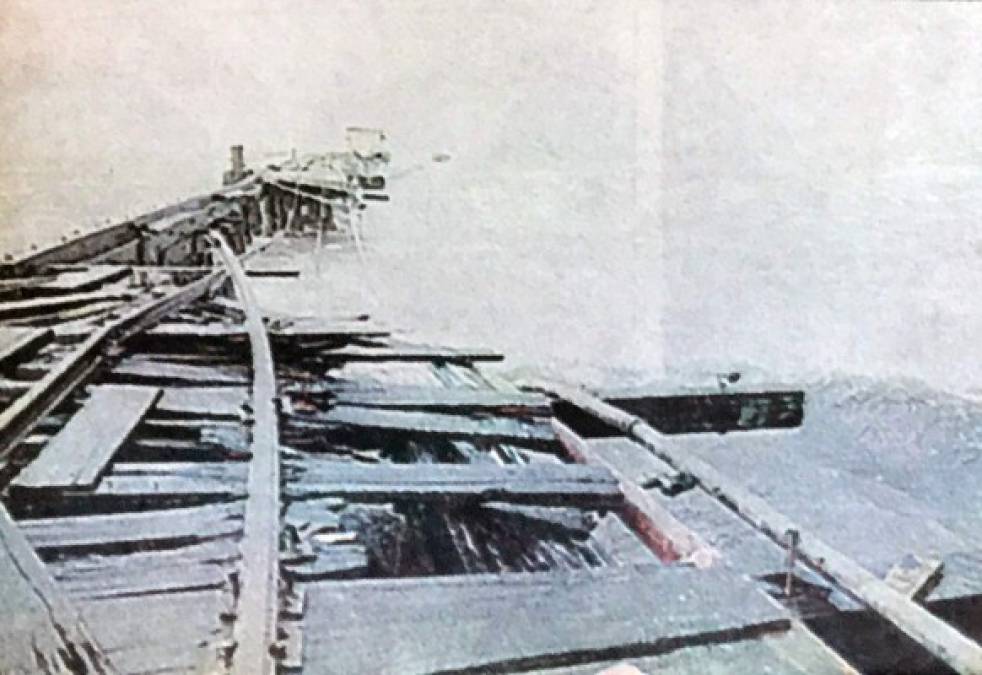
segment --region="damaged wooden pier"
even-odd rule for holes
[[[973,470],[970,443],[949,444],[937,437],[892,446],[868,435],[876,420],[850,416],[878,396],[875,390],[802,389],[748,384],[729,373],[707,387],[598,391],[543,381],[508,383],[493,368],[504,356],[484,348],[420,344],[324,288],[324,313],[300,317],[266,303],[306,283],[313,258],[322,266],[357,246],[354,220],[369,201],[385,201],[387,155],[380,145],[360,143],[347,152],[312,155],[251,171],[237,147],[222,189],[0,265],[0,488],[1,673],[94,673],[596,673],[625,662],[644,672],[701,673],[982,672],[982,546],[976,533],[982,516],[979,491],[958,473]],[[982,412],[952,398],[936,404],[964,425],[962,437],[982,422]]]

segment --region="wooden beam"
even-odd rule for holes
[[[454,388],[434,388],[403,386],[394,386],[378,391],[339,391],[336,401],[337,405],[412,411],[455,412],[491,411],[524,415],[548,416],[551,412],[548,398],[533,394],[500,392],[488,389]]]
[[[0,503],[0,596],[3,600],[4,619],[0,624],[0,671],[14,673],[38,672],[39,667],[55,672],[114,673],[115,669],[93,637],[78,611],[60,590],[48,571],[12,520],[5,507]]]
[[[0,303],[0,320],[9,320],[37,316],[59,311],[78,308],[88,305],[110,301],[126,301],[132,299],[132,293],[116,292],[90,292],[64,295],[34,299]]]
[[[536,388],[551,392],[583,410],[598,417],[643,444],[664,461],[698,479],[703,488],[748,522],[783,547],[786,543],[785,533],[792,530],[799,533],[798,553],[801,558],[830,577],[938,658],[960,673],[982,674],[982,646],[887,584],[853,560],[838,551],[733,480],[723,475],[708,463],[690,454],[674,449],[672,438],[658,432],[639,418],[618,409],[584,391],[554,383],[536,383]]]
[[[325,413],[310,415],[295,414],[288,416],[289,424],[296,428],[323,429],[328,428],[362,430],[384,433],[404,434],[410,436],[437,437],[521,444],[551,444],[555,442],[555,433],[548,425],[527,422],[523,420],[503,417],[486,418],[434,413],[376,409],[351,406],[338,406]]]
[[[560,421],[554,419],[553,424],[560,442],[575,460],[586,465],[606,467],[618,481],[626,502],[621,516],[624,521],[659,558],[666,562],[684,561],[701,568],[711,567],[720,558],[719,553],[705,542],[700,536],[678,520],[651,495],[625,474],[623,466],[609,460],[602,449],[579,437]]]
[[[615,508],[622,504],[623,497],[616,480],[607,469],[562,463],[506,466],[458,464],[378,464],[364,465],[359,463],[309,459],[292,465],[286,496],[292,500],[342,497],[350,501],[384,503],[400,500],[422,501],[454,504],[492,502],[592,509]]]
[[[81,409],[45,446],[38,457],[13,480],[12,487],[19,490],[62,488],[91,489],[95,487],[115,454],[161,395],[160,389],[141,387],[105,385],[94,387]]]
[[[237,607],[237,619],[233,628],[233,636],[236,646],[232,663],[232,674],[247,675],[272,675],[277,667],[269,649],[277,640],[280,523],[279,518],[279,427],[275,404],[276,384],[273,356],[261,313],[243,270],[225,240],[217,239],[220,255],[231,277],[246,315],[246,323],[253,359],[253,407],[255,418],[249,472],[243,537],[240,548],[243,558],[240,581],[242,588]]]

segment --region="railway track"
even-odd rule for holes
[[[626,658],[650,668],[698,673],[718,649],[736,669],[766,666],[778,672],[853,672],[856,655],[822,633],[813,617],[866,614],[849,583],[810,561],[785,569],[786,552],[745,509],[744,495],[701,465],[688,459],[638,418],[580,392],[551,387],[519,389],[481,365],[502,359],[492,351],[417,344],[367,319],[362,308],[328,292],[332,318],[296,316],[263,303],[304,283],[301,261],[314,236],[299,231],[316,225],[316,240],[346,245],[321,183],[309,188],[294,172],[288,189],[254,179],[223,193],[212,211],[196,199],[188,214],[166,212],[140,225],[138,239],[121,241],[119,228],[104,242],[16,267],[0,289],[0,369],[3,508],[0,512],[0,584],[23,621],[4,632],[3,672],[188,672],[270,673],[597,672]],[[784,391],[631,399],[618,402],[676,424],[675,432],[800,426],[801,392]],[[925,664],[971,671],[978,645],[926,610],[913,640],[898,637]],[[907,597],[878,614],[906,630]],[[807,588],[819,598],[781,597],[778,586]]]

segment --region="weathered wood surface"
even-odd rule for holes
[[[615,507],[621,504],[622,495],[615,479],[606,469],[578,465],[546,464],[511,466],[453,464],[380,464],[368,465],[352,462],[308,461],[287,472],[291,479],[284,494],[291,499],[310,499],[335,496],[358,502],[389,502],[397,500],[448,502],[499,502],[589,508]]]
[[[785,613],[756,592],[748,582],[726,571],[652,566],[641,566],[561,573],[482,575],[400,580],[339,581],[308,586],[304,667],[317,673],[372,673],[495,672],[565,666],[619,656],[662,653],[690,645],[731,642],[789,628]]]
[[[221,504],[151,511],[19,520],[18,525],[30,544],[42,555],[69,553],[102,553],[150,548],[160,548],[192,544],[231,536],[241,531],[243,510],[240,504]]]
[[[250,383],[246,368],[227,365],[198,365],[141,357],[128,357],[115,366],[105,377],[111,382],[149,386],[184,386],[191,387],[214,386],[229,386],[242,387]]]
[[[646,452],[641,446],[625,447],[625,443],[634,445],[627,439],[598,439],[591,441],[580,438],[558,420],[553,420],[560,441],[574,459],[587,465],[605,467],[610,470],[623,491],[626,503],[623,513],[624,520],[661,559],[667,561],[685,560],[701,568],[710,567],[719,557],[718,553],[704,542],[699,535],[677,519],[651,495],[646,492],[627,472],[660,469],[659,461],[651,462],[640,461],[634,448]]]
[[[534,394],[500,392],[489,389],[449,388],[432,388],[405,386],[394,386],[378,391],[347,391],[339,393],[336,399],[338,405],[401,410],[415,410],[440,412],[481,411],[510,412],[525,415],[548,416],[550,411],[549,402],[545,397]]]
[[[0,623],[0,672],[15,673],[115,672],[101,648],[92,637],[77,609],[68,600],[13,522],[5,508],[0,504],[0,595],[3,617]]]
[[[48,563],[48,568],[59,583],[61,590],[73,598],[90,600],[132,596],[149,596],[159,594],[222,588],[227,582],[234,563],[239,559],[238,547],[232,540],[220,540],[161,551],[150,550],[118,555],[102,555],[54,560]]]
[[[62,488],[91,489],[98,483],[115,454],[161,395],[160,389],[128,386],[104,386],[93,387],[80,411],[71,418],[64,428],[45,445],[38,457],[15,478],[12,485],[18,490]]]
[[[160,390],[152,388],[104,385],[94,388],[82,407],[54,437],[43,448],[40,455],[13,479],[13,486],[19,490],[62,488],[92,489],[96,485],[116,453],[160,396]]]
[[[523,420],[500,417],[482,417],[419,412],[373,409],[351,406],[337,406],[328,412],[315,415],[288,415],[290,425],[315,429],[333,428],[363,430],[411,435],[440,437],[470,440],[478,439],[487,441],[513,443],[520,445],[527,443],[551,443],[556,440],[553,430],[546,424],[529,423]]]
[[[5,368],[10,367],[26,356],[35,352],[42,347],[51,342],[54,337],[54,333],[51,329],[28,328],[17,328],[5,327],[0,329],[0,367]]]
[[[216,654],[223,637],[219,617],[225,606],[224,593],[220,589],[151,595],[140,595],[82,602],[82,614],[120,673],[211,673],[217,670]]]
[[[155,414],[168,416],[227,420],[243,420],[245,404],[249,401],[248,390],[243,387],[185,387],[183,388],[167,388],[155,407]]]
[[[951,625],[941,620],[850,558],[829,545],[811,530],[790,519],[765,500],[749,491],[738,482],[722,474],[712,465],[691,453],[681,452],[672,438],[653,429],[640,418],[618,409],[583,391],[551,383],[539,383],[538,388],[552,392],[574,405],[600,418],[643,444],[663,460],[697,478],[704,489],[724,501],[731,509],[779,544],[785,545],[785,532],[793,530],[799,533],[798,555],[830,577],[938,658],[960,673],[982,673],[982,647]]]
[[[0,320],[7,320],[38,316],[61,311],[109,301],[124,301],[132,299],[132,294],[123,292],[91,292],[0,303]]]
[[[311,560],[303,560],[290,563],[283,561],[281,565],[283,575],[290,580],[306,582],[322,581],[330,579],[339,579],[352,578],[367,573],[369,565],[367,550],[364,545],[351,543],[322,546],[315,554],[315,558]]]
[[[34,383],[29,390],[0,414],[0,457],[5,456],[15,444],[29,432],[33,424],[60,403],[71,390],[100,364],[104,350],[111,340],[122,341],[156,322],[163,316],[191,302],[216,288],[225,278],[224,272],[217,270],[192,283],[175,289],[163,297],[150,300],[131,309],[122,316],[85,337],[72,353],[67,355],[40,380]]]
[[[106,284],[122,280],[132,273],[131,268],[124,266],[92,266],[81,270],[61,272],[55,279],[37,286],[33,291],[38,294],[49,295],[57,295],[73,293],[91,292]]]

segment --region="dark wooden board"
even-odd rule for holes
[[[514,443],[520,445],[527,443],[551,443],[556,439],[553,430],[547,424],[537,424],[511,418],[499,417],[483,417],[421,412],[372,409],[353,406],[337,406],[328,412],[314,415],[289,415],[289,424],[313,429],[329,427],[401,434],[412,436],[432,436],[453,439]]]
[[[329,582],[308,585],[304,648],[304,668],[320,673],[420,673],[468,671],[499,672],[549,666],[556,667],[621,656],[662,653],[693,644],[724,643],[786,629],[791,625],[785,613],[758,593],[749,582],[722,569],[702,571],[678,567],[638,566],[563,573],[473,575],[441,578]]]
[[[365,392],[353,391],[340,393],[335,401],[340,405],[401,410],[441,411],[452,412],[488,410],[521,414],[547,416],[551,412],[548,399],[538,394],[502,392],[490,389],[452,388],[434,388],[403,386],[393,386],[377,392]]]
[[[284,471],[292,479],[284,490],[289,499],[308,499],[335,496],[358,502],[390,502],[396,500],[451,502],[499,502],[591,508],[617,507],[622,498],[617,482],[606,469],[577,465],[547,464],[512,466],[449,464],[384,464],[368,465],[351,462],[314,461]]]
[[[161,395],[160,389],[128,386],[95,386],[80,410],[43,448],[40,455],[14,479],[13,486],[18,490],[62,488],[91,489],[97,484],[115,454]]]
[[[0,320],[8,320],[32,317],[109,301],[126,300],[130,298],[130,294],[118,292],[92,292],[18,301],[0,303]]]

